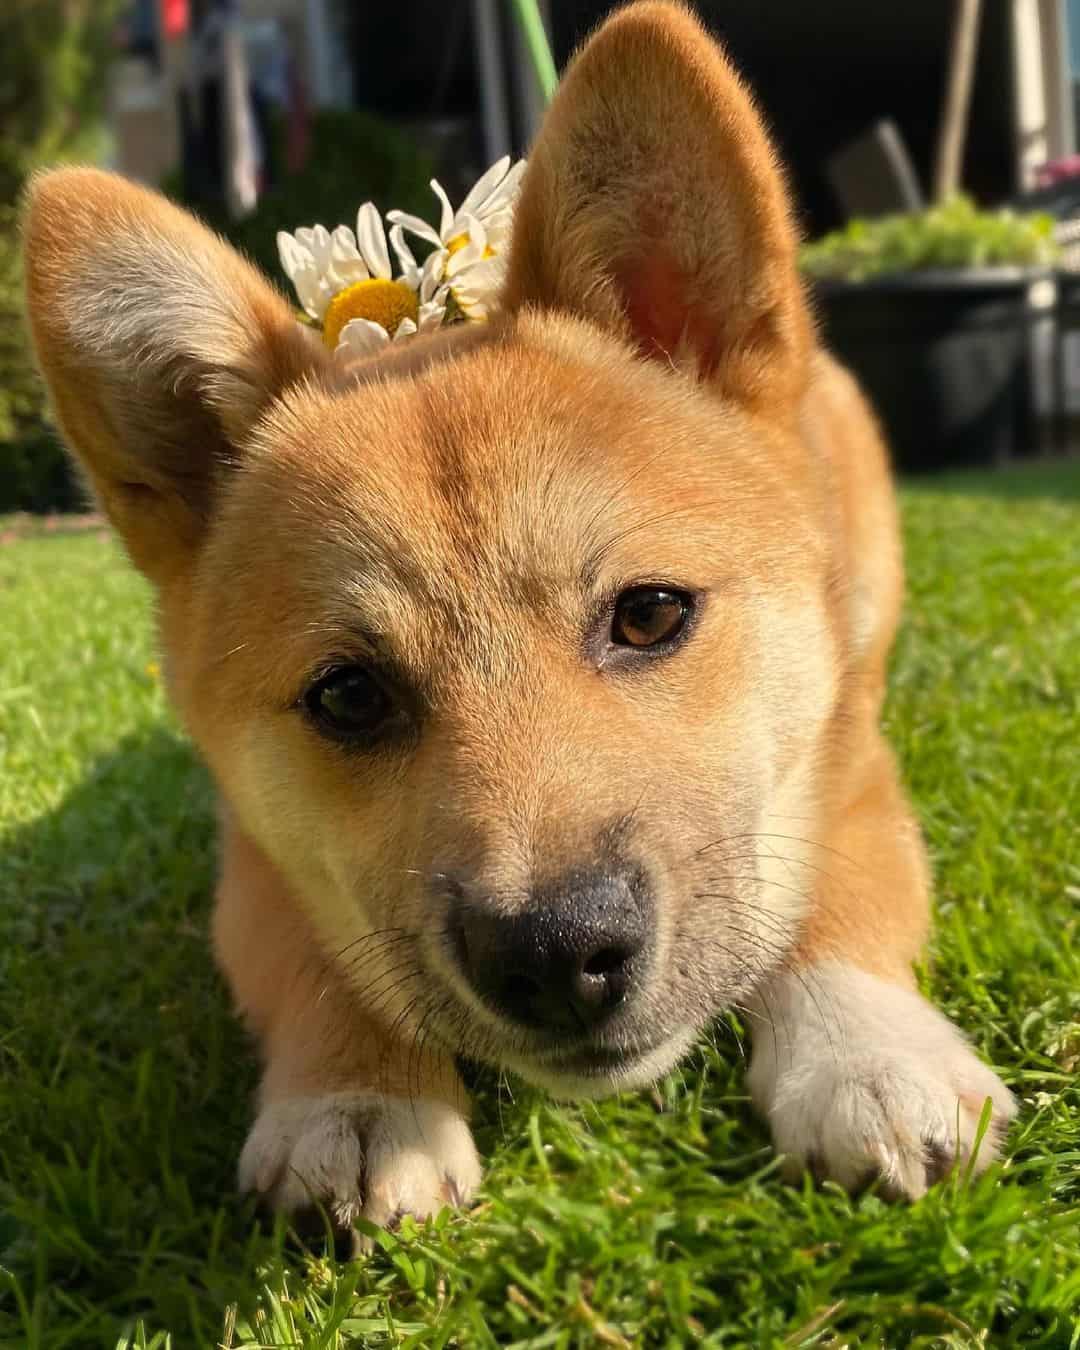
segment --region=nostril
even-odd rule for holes
[[[591,977],[602,978],[621,970],[626,963],[630,954],[624,949],[612,946],[604,948],[590,956],[582,968],[582,974]]]
[[[572,981],[572,1000],[579,1012],[591,1020],[617,1006],[625,997],[630,985],[630,964],[637,950],[627,945],[610,945],[596,951],[581,965]]]

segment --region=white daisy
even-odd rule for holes
[[[442,206],[439,231],[418,217],[399,211],[387,212],[387,218],[397,231],[404,230],[433,245],[441,280],[448,284],[455,305],[470,319],[485,318],[500,289],[505,269],[504,247],[509,237],[517,194],[526,165],[524,160],[512,165],[508,156],[499,160],[477,182],[455,213],[444,190],[435,179],[430,183]]]
[[[397,284],[407,286],[417,299],[416,318],[403,317],[391,334],[383,323],[364,317],[352,317],[342,325],[335,348],[335,355],[343,359],[374,353],[391,341],[434,330],[441,326],[445,319],[449,287],[439,283],[438,268],[430,258],[420,267],[400,236],[400,231],[391,229],[390,238],[402,267],[401,275]],[[359,296],[357,301],[366,301],[367,296]]]
[[[406,274],[394,279],[383,224],[374,205],[368,202],[358,210],[356,233],[342,224],[331,233],[321,226],[297,230],[293,236],[283,231],[277,237],[280,260],[305,311],[322,325],[324,343],[336,352],[345,339],[343,356],[380,346],[383,342],[414,334],[421,323],[428,328],[441,321],[446,304],[436,320],[437,283],[430,279],[420,294],[426,276],[415,266]]]

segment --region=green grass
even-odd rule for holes
[[[155,672],[148,591],[100,535],[11,538],[0,549],[0,1347],[23,1348],[232,1345],[689,1346],[1080,1346],[1080,871],[1075,843],[1080,799],[1080,465],[914,486],[905,491],[911,603],[898,651],[888,721],[936,855],[938,923],[926,982],[1023,1099],[1004,1167],[975,1183],[959,1177],[912,1206],[781,1185],[763,1129],[749,1110],[731,1024],[662,1090],[582,1109],[557,1108],[528,1093],[480,1091],[479,1138],[490,1172],[476,1212],[382,1238],[374,1257],[340,1266],[259,1225],[231,1189],[246,1120],[254,1067],[207,957],[206,925],[213,867],[211,791],[170,719]]]

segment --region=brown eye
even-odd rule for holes
[[[691,597],[684,592],[643,586],[632,588],[620,594],[616,600],[611,631],[611,641],[618,645],[640,648],[648,648],[671,642],[682,632],[691,609]]]

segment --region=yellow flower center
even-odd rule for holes
[[[450,240],[446,245],[447,252],[451,257],[458,252],[469,243],[469,235],[466,233],[462,233]],[[496,256],[494,250],[487,244],[484,250],[483,257],[486,259]]]
[[[323,318],[323,341],[332,351],[336,348],[345,324],[354,319],[366,319],[380,324],[392,338],[402,320],[407,318],[417,322],[419,306],[418,296],[405,282],[376,278],[353,283],[332,298]]]

